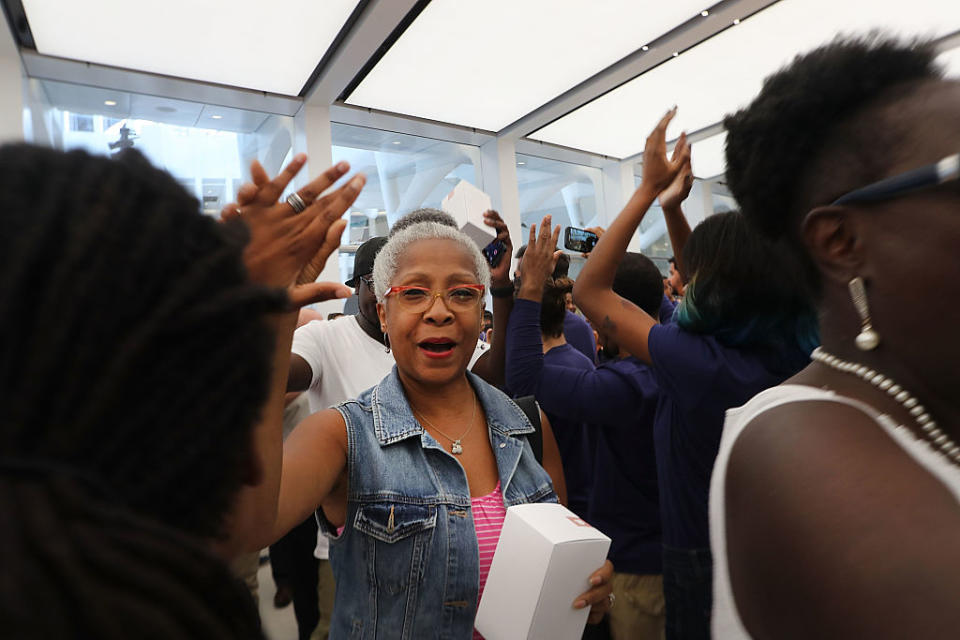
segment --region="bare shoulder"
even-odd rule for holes
[[[872,417],[854,407],[836,402],[818,400],[783,404],[756,417],[742,432],[731,452],[726,478],[725,515],[730,576],[740,616],[754,638],[951,637],[960,623],[960,608],[954,605],[960,589],[960,508],[951,492],[910,457]]]
[[[340,412],[335,409],[327,409],[312,414],[299,423],[291,433],[285,444],[285,449],[296,448],[308,448],[319,447],[327,450],[331,444],[337,444],[345,453],[347,448],[346,424]]]

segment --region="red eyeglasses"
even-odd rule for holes
[[[459,284],[440,291],[432,291],[428,288],[413,286],[398,286],[392,287],[385,293],[385,298],[394,296],[402,309],[414,313],[422,313],[430,309],[436,298],[442,298],[447,308],[454,312],[463,311],[468,311],[476,309],[482,301],[485,290],[484,284]]]

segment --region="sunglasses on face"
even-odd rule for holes
[[[434,291],[427,288],[414,286],[398,286],[392,287],[385,293],[385,298],[394,297],[401,309],[413,313],[423,313],[432,307],[436,298],[442,298],[447,309],[456,312],[475,310],[480,304],[483,298],[485,287],[479,284],[462,284],[450,287],[444,290]]]
[[[890,199],[914,191],[953,182],[960,187],[960,153],[942,159],[936,163],[928,165],[870,184],[847,193],[832,202],[831,206],[876,202]]]

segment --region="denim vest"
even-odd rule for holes
[[[348,498],[345,528],[339,537],[319,509],[316,516],[324,533],[331,538],[330,560],[337,583],[330,639],[471,639],[479,591],[479,553],[466,474],[454,456],[424,430],[412,414],[395,369],[376,386],[337,407],[346,424],[348,443]],[[537,462],[525,436],[534,429],[520,408],[505,395],[467,371],[470,382],[486,414],[490,441],[495,455],[505,507],[523,503],[557,501],[550,478]]]

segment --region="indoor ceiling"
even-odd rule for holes
[[[795,56],[840,34],[862,33],[879,28],[900,35],[942,38],[960,32],[960,0],[684,0],[657,3],[650,0],[430,0],[275,0],[267,5],[256,0],[211,1],[169,0],[159,9],[151,5],[140,11],[130,0],[19,0],[29,25],[28,38],[18,31],[22,50],[34,47],[44,60],[58,58],[207,83],[214,85],[316,100],[319,85],[347,72],[351,80],[335,90],[345,104],[447,124],[493,132],[618,159],[636,160],[648,132],[666,110],[676,103],[680,110],[668,133],[672,140],[683,130],[694,133],[694,172],[701,178],[723,173],[723,133],[717,125],[724,115],[746,104],[757,92],[764,78]],[[44,81],[50,100],[77,112],[89,112],[238,131],[254,131],[268,114],[218,106],[199,96],[195,102]],[[433,143],[355,130],[358,148],[381,148]],[[952,75],[960,77],[960,38],[952,38],[956,48],[940,57]],[[385,15],[392,16],[388,25],[374,23]]]
[[[128,0],[21,0],[37,51],[42,54],[153,73],[288,95],[299,94],[359,3],[359,0],[273,0],[269,3],[252,0],[232,0],[228,3],[205,0],[166,0],[162,4],[135,3]],[[136,10],[139,4],[147,10]]]

